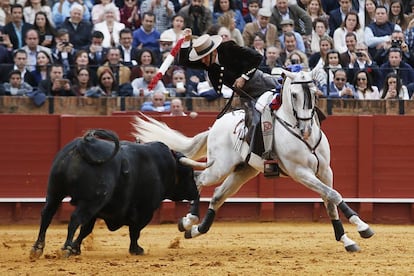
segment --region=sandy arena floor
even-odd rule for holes
[[[347,253],[341,244],[335,241],[332,226],[328,223],[252,223],[248,222],[234,223],[216,222],[208,234],[191,240],[186,240],[173,224],[163,225],[148,225],[141,234],[140,244],[145,250],[144,256],[130,256],[128,252],[129,240],[127,228],[123,227],[119,231],[113,232],[108,231],[103,223],[99,222],[95,227],[92,237],[86,239],[82,248],[82,255],[60,260],[56,252],[63,245],[66,234],[66,225],[51,225],[47,233],[44,255],[35,261],[29,261],[29,252],[37,236],[38,225],[14,225],[0,226],[0,275],[178,275],[396,275],[414,275],[414,225],[371,225],[376,233],[371,239],[365,240],[359,237],[355,227],[345,223],[345,229],[349,236],[359,244],[362,250],[357,253]]]

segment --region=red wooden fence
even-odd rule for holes
[[[322,125],[331,143],[332,159],[331,163],[334,173],[334,186],[360,214],[364,218],[371,222],[392,223],[412,223],[414,219],[414,186],[411,182],[414,178],[414,116],[377,116],[331,116]],[[91,128],[105,128],[115,130],[121,139],[132,140],[132,115],[119,113],[112,116],[27,115],[0,115],[0,221],[38,221],[40,212],[45,194],[49,169],[56,152],[69,141]],[[287,178],[266,179],[262,176],[258,176],[242,187],[240,191],[226,202],[217,215],[217,220],[314,220],[327,219],[323,205],[316,194]],[[187,135],[192,135],[207,129],[215,121],[215,114],[201,114],[197,118],[160,116],[155,117],[165,122],[171,127],[180,131]],[[186,213],[187,203],[164,202],[154,218],[154,222],[174,221]],[[58,215],[59,220],[66,220],[72,207],[66,202]],[[212,194],[214,187],[203,190],[202,197],[207,199]],[[203,212],[208,205],[206,200],[202,205]]]

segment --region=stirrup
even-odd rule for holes
[[[280,175],[280,172],[277,160],[265,160],[264,163],[264,176],[267,177],[276,177]]]

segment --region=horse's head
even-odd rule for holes
[[[302,72],[294,73],[286,71],[285,73],[286,77],[283,84],[282,100],[282,104],[285,112],[289,113],[293,117],[296,122],[294,124],[300,131],[301,135],[305,140],[309,138],[312,132],[313,118],[315,114],[315,99],[316,87],[314,83],[310,72]]]

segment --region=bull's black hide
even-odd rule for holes
[[[154,212],[165,198],[175,201],[184,200],[193,200],[198,198],[198,193],[194,180],[193,169],[179,163],[180,154],[175,154],[164,144],[157,142],[145,144],[139,144],[126,141],[119,141],[117,135],[110,131],[104,130],[90,130],[84,137],[76,139],[66,145],[56,156],[51,169],[48,186],[46,204],[42,211],[41,222],[38,239],[32,248],[31,257],[35,258],[41,256],[45,242],[45,234],[54,214],[64,198],[70,195],[72,204],[77,206],[71,216],[68,228],[68,237],[62,249],[65,255],[80,254],[80,247],[82,240],[92,231],[96,218],[102,218],[106,223],[109,230],[114,231],[125,225],[129,225],[130,237],[130,244],[129,253],[134,254],[143,254],[143,250],[138,244],[139,233],[151,220]],[[73,241],[75,231],[80,226],[79,236]]]

